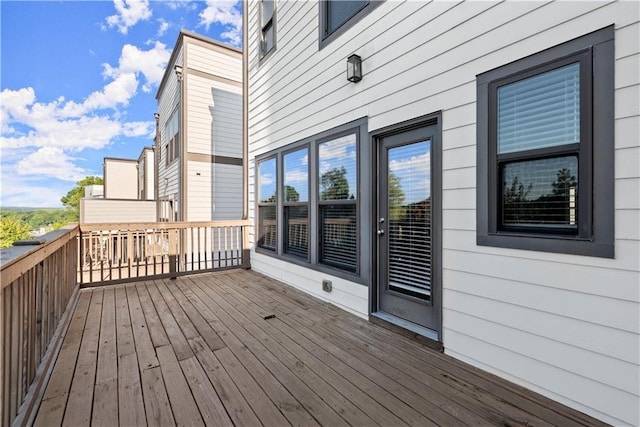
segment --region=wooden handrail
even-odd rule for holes
[[[80,224],[80,229],[82,232],[89,231],[105,231],[114,230],[127,231],[153,229],[157,230],[180,229],[203,227],[221,227],[244,226],[250,226],[250,220],[225,220],[223,221],[193,222],[164,222],[142,223],[118,223],[96,224]]]
[[[68,242],[78,236],[79,229],[79,225],[75,223],[65,226],[56,232],[48,233],[56,236],[47,240],[44,244],[36,246],[14,246],[13,248],[5,249],[0,260],[0,285],[2,290],[9,285],[23,274],[54,253]]]
[[[0,345],[3,349],[0,353],[0,426],[29,425],[47,377],[47,373],[61,343],[62,329],[73,305],[73,296],[77,294],[77,274],[79,225],[71,224],[63,229],[48,233],[39,241],[26,242],[22,245],[2,250],[0,256]]]
[[[164,277],[175,277],[179,275],[230,268],[249,268],[248,220],[226,220],[221,221],[137,223],[81,224],[79,235],[79,280],[81,287],[94,286]]]

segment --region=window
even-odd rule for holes
[[[275,48],[275,7],[274,0],[262,0],[260,13],[261,19],[261,28],[260,47],[261,57],[263,57],[273,49]]]
[[[320,48],[321,48],[367,14],[382,2],[379,0],[374,0],[370,1],[364,0],[324,0],[320,2]]]
[[[371,253],[360,249],[370,245],[371,234],[360,230],[369,230],[372,219],[370,209],[360,209],[359,187],[362,174],[371,174],[372,150],[369,144],[360,144],[361,139],[366,137],[366,119],[360,119],[273,151],[257,158],[256,163],[256,179],[257,197],[256,201],[257,251],[279,257],[291,262],[352,280],[365,282],[370,272]],[[364,203],[369,203],[370,199],[365,199]]]
[[[306,147],[283,155],[284,177],[283,201],[284,211],[284,253],[302,258],[307,260],[309,251],[309,202],[308,149]]]
[[[319,262],[350,271],[356,271],[357,263],[357,206],[356,202],[357,188],[356,137],[354,132],[319,144],[318,165],[319,172],[318,187],[318,200],[320,216],[320,247]]]
[[[488,72],[478,76],[478,195],[478,244],[503,247],[606,257],[613,257],[613,26],[603,29]]]
[[[174,110],[168,121],[166,122],[164,136],[166,142],[165,145],[165,164],[168,165],[179,157],[180,147],[180,137],[179,114],[180,109],[178,104]]]
[[[277,187],[276,158],[272,158],[258,163],[258,247],[275,252],[277,248]]]

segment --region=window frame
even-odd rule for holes
[[[282,152],[282,171],[281,175],[282,213],[283,222],[282,253],[283,256],[292,257],[309,262],[311,249],[311,229],[310,225],[311,221],[311,173],[310,168],[311,164],[310,145],[308,142],[303,144],[294,146],[293,148]],[[285,178],[286,174],[286,167],[285,157],[289,154],[295,153],[302,150],[306,150],[308,159],[307,166],[307,202],[290,202],[286,200],[286,182]],[[285,231],[288,231],[286,211],[286,207],[302,207],[307,206],[307,218],[309,223],[307,233],[307,257],[302,257],[288,252],[287,238],[285,236]]]
[[[180,104],[178,103],[172,112],[168,119],[164,124],[164,135],[166,151],[165,166],[169,166],[171,164],[180,157],[179,154],[181,133],[180,112]],[[177,127],[176,131],[173,135],[169,136],[167,132],[167,128],[175,115],[177,118]]]
[[[315,135],[295,142],[255,157],[256,172],[255,176],[256,190],[254,199],[256,210],[254,217],[256,230],[258,230],[258,181],[257,164],[272,157],[278,158],[278,189],[281,193],[278,198],[277,207],[278,221],[278,231],[284,230],[284,199],[280,196],[284,190],[284,167],[283,156],[307,146],[309,158],[308,168],[309,178],[309,199],[308,203],[309,221],[309,250],[307,259],[284,253],[284,236],[283,232],[278,232],[278,250],[274,252],[258,247],[256,237],[255,251],[259,253],[314,270],[322,272],[354,282],[366,285],[370,279],[369,275],[371,268],[370,253],[361,249],[371,246],[371,237],[368,232],[373,219],[370,209],[362,209],[361,206],[369,207],[370,197],[363,201],[361,191],[364,185],[370,180],[371,172],[370,164],[371,146],[362,142],[368,140],[367,125],[367,117],[352,121]],[[332,140],[351,133],[356,134],[356,173],[357,179],[356,200],[356,216],[357,220],[356,231],[356,271],[346,270],[319,262],[320,228],[319,220],[320,210],[318,184],[318,152],[320,143]]]
[[[280,162],[277,156],[271,155],[256,161],[256,231],[256,249],[272,253],[279,253],[280,228],[278,222],[279,224],[279,212],[278,208],[281,197],[281,193],[279,187],[279,178],[280,174],[278,173]],[[276,222],[275,226],[276,234],[276,244],[273,250],[263,246],[260,246],[259,242],[263,235],[260,225],[260,209],[265,207],[275,207],[276,215]],[[275,186],[276,194],[276,202],[265,202],[261,201],[260,164],[271,160],[274,160],[276,174],[274,178],[276,181]]]
[[[360,172],[360,166],[358,161],[361,143],[359,133],[352,128],[317,139],[314,146],[316,162],[313,164],[316,179],[314,183],[314,192],[316,192],[316,202],[313,207],[316,211],[317,224],[316,241],[316,247],[318,256],[317,263],[326,266],[357,274],[360,272],[360,264],[359,260],[361,251],[360,244],[360,223],[359,219],[360,211],[360,189],[361,185]],[[351,134],[355,134],[356,154],[356,181],[355,200],[351,199],[321,200],[319,188],[320,184],[320,145],[340,138]],[[321,206],[341,205],[355,205],[356,211],[356,266],[354,271],[346,270],[331,262],[323,261],[322,256],[322,230],[321,223],[322,219]]]
[[[341,35],[380,5],[385,0],[371,0],[342,24],[334,30],[330,32],[328,30],[328,22],[329,0],[319,0],[319,50],[323,49],[326,46]]]
[[[271,17],[267,22],[263,24],[263,4],[265,0],[261,0],[259,3],[259,12],[258,45],[259,57],[261,61],[267,57],[276,50],[276,13],[277,9],[276,0],[266,0],[268,1],[272,1],[273,7],[273,11]],[[265,32],[270,28],[272,29],[273,37],[273,45],[269,50],[265,50]]]
[[[477,76],[477,245],[610,258],[614,257],[614,72],[614,30],[612,25],[486,72]],[[499,86],[519,81],[576,62],[580,62],[580,143],[569,146],[555,146],[497,155],[497,90]],[[574,234],[562,234],[543,227],[536,228],[500,227],[501,181],[500,164],[518,160],[532,160],[555,157],[574,153],[578,154],[578,231]]]

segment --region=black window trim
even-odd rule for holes
[[[278,208],[281,197],[278,178],[279,178],[279,168],[281,163],[276,155],[268,155],[263,158],[257,159],[255,163],[256,173],[256,212],[255,216],[256,224],[256,240],[255,244],[256,250],[265,251],[265,253],[277,253],[279,250],[279,239],[281,227],[279,225],[279,208]],[[262,231],[260,225],[260,208],[276,206],[276,246],[275,250],[259,246],[259,242],[262,235]],[[265,202],[261,201],[260,186],[260,164],[271,160],[275,160],[276,175],[274,178],[276,181],[276,202]]]
[[[270,56],[276,50],[277,46],[277,41],[276,32],[277,28],[276,24],[277,4],[276,6],[277,1],[273,0],[273,10],[271,19],[263,26],[262,21],[262,4],[264,0],[262,0],[258,3],[259,5],[259,14],[258,37],[258,42],[259,62],[261,62]],[[273,46],[267,51],[264,50],[264,42],[263,38],[265,29],[267,29],[270,27],[272,28],[273,36]]]
[[[310,170],[311,166],[310,143],[308,142],[302,144],[296,145],[289,149],[281,152],[282,163],[281,170],[281,174],[282,178],[281,182],[282,202],[282,218],[283,224],[282,228],[283,232],[282,245],[282,256],[291,257],[306,262],[310,262],[311,242],[311,226],[308,227],[308,238],[307,257],[305,258],[287,252],[287,246],[284,235],[284,231],[287,226],[285,223],[286,218],[285,213],[285,208],[287,207],[306,206],[309,226],[311,222],[311,172]],[[308,164],[307,162],[307,202],[288,202],[285,198],[285,176],[286,172],[285,167],[285,156],[292,153],[307,149]]]
[[[327,26],[328,0],[319,0],[319,50],[321,50],[358,22],[381,4],[382,4],[384,0],[369,0],[368,3],[341,25],[332,32],[328,33]]]
[[[369,139],[367,126],[368,119],[363,117],[273,150],[255,157],[256,172],[258,163],[271,157],[282,158],[283,154],[293,151],[306,145],[309,149],[309,254],[308,261],[284,253],[282,245],[283,240],[278,232],[278,251],[275,252],[258,247],[257,243],[258,239],[258,172],[254,177],[256,188],[254,224],[256,232],[256,241],[254,245],[256,253],[274,258],[360,284],[367,285],[370,279],[369,275],[370,265],[370,254],[363,252],[361,248],[370,246],[370,238],[367,231],[371,222],[370,213],[360,209],[361,203],[368,203],[362,200],[361,194],[363,176],[372,174],[369,168],[365,168],[366,162],[363,158],[370,156],[368,144],[363,143]],[[356,133],[357,165],[357,184],[356,213],[358,220],[356,241],[357,249],[357,267],[356,272],[347,271],[319,262],[319,199],[317,187],[318,173],[318,144],[351,133]],[[278,231],[282,229],[283,215],[283,203],[278,202]],[[282,172],[278,165],[278,171]],[[278,200],[282,200],[279,194]],[[282,160],[277,163],[282,164]]]
[[[610,26],[601,29],[481,74],[477,76],[477,245],[609,258],[614,258],[614,37],[614,26]],[[498,228],[497,169],[495,135],[494,94],[497,82],[517,81],[546,70],[557,68],[565,61],[574,62],[581,55],[588,55],[590,60],[586,67],[581,65],[581,83],[587,78],[588,85],[581,85],[581,103],[586,102],[588,106],[581,105],[581,111],[587,111],[588,117],[581,121],[581,138],[588,146],[580,149],[579,168],[580,179],[579,186],[579,221],[583,220],[577,235],[572,236],[549,233],[537,234],[503,230]],[[535,150],[541,155],[555,153],[568,147]],[[580,218],[580,206],[589,208]]]

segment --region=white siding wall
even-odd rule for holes
[[[104,173],[105,177],[104,196],[107,199],[138,199],[137,187],[138,175],[137,162],[128,160],[112,159],[104,158]]]
[[[242,60],[241,53],[237,52],[229,51],[225,49],[211,46],[203,46],[201,42],[189,43],[188,52],[188,67],[197,70],[217,75],[223,78],[235,81],[242,81]]]
[[[242,87],[224,83],[197,75],[188,75],[187,111],[188,141],[188,151],[194,153],[242,158]]]
[[[159,153],[158,180],[158,195],[160,199],[178,195],[180,190],[179,169],[179,160],[175,160],[166,167],[166,161],[167,151],[165,148],[165,125],[171,114],[180,100],[180,90],[179,83],[173,69],[173,64],[168,64],[167,69],[168,76],[163,91],[159,94],[158,103],[158,113],[160,114],[159,127],[160,134]],[[183,58],[183,51],[181,48],[176,57],[175,64],[182,64]]]
[[[385,2],[325,48],[318,51],[318,6],[316,2],[277,2],[277,50],[260,64],[257,52],[257,2],[248,5],[250,189],[250,217],[254,218],[254,156],[364,116],[369,116],[369,131],[436,111],[442,110],[443,142],[443,339],[446,353],[514,381],[613,424],[640,424],[640,377],[640,145],[637,132],[640,127],[640,14],[638,2],[578,2],[552,3],[530,2],[411,2]],[[484,247],[476,247],[476,81],[476,75],[614,23],[616,28],[615,119],[615,189],[615,260]],[[252,267],[317,294],[322,274],[252,253]],[[363,315],[367,313],[367,287],[334,281],[337,304]],[[353,52],[363,57],[364,79],[356,85],[346,81],[346,58]],[[361,299],[343,295],[349,291]]]
[[[188,193],[189,204],[188,221],[235,220],[241,219],[242,213],[242,167],[234,165],[188,161],[189,182]]]
[[[147,200],[154,200],[155,196],[155,175],[154,171],[155,165],[154,150],[147,150],[145,158],[145,172],[144,177],[145,181],[146,197]]]
[[[144,222],[151,223],[156,222],[156,205],[154,201],[131,200],[115,200],[91,198],[82,198],[80,201],[80,210],[81,216],[80,221],[82,224],[101,223],[129,223]]]

